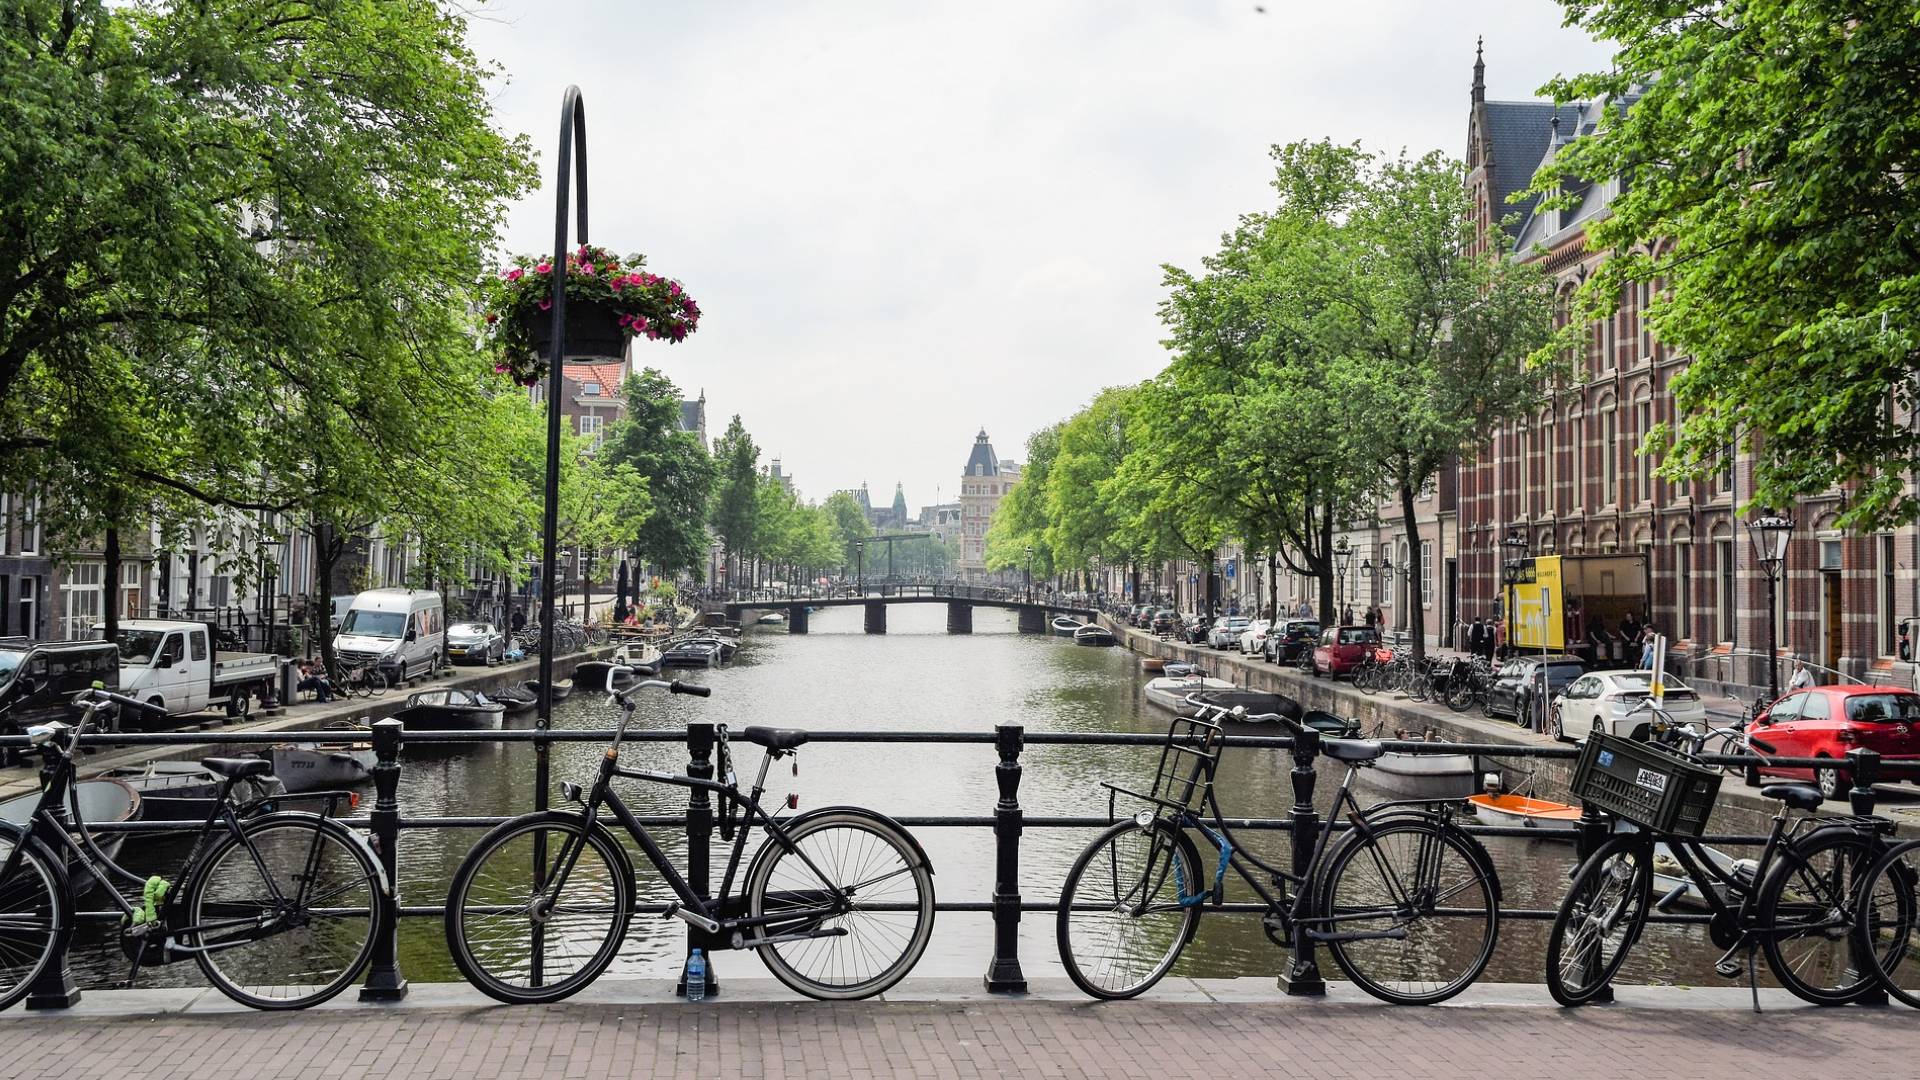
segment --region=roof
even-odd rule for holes
[[[584,388],[591,385],[598,388],[598,396],[613,399],[619,396],[623,364],[568,364],[563,366],[563,376],[579,384]]]
[[[681,427],[683,431],[698,432],[703,422],[704,400],[683,400],[680,403]]]
[[[1562,138],[1569,137],[1578,131],[1584,106],[1577,103],[1557,107],[1546,101],[1486,101],[1485,106],[1486,128],[1483,136],[1488,146],[1490,161],[1489,190],[1493,215],[1498,219],[1517,212],[1521,224],[1530,218],[1539,197],[1529,196],[1516,203],[1506,202],[1509,196],[1526,188],[1552,143],[1553,133],[1552,121],[1558,114]],[[1520,228],[1518,223],[1506,231],[1517,237]]]
[[[999,474],[999,462],[984,427],[979,433],[963,471],[964,475],[973,476],[978,475],[993,476]]]

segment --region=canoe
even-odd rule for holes
[[[143,821],[184,821],[203,820],[210,816],[224,779],[196,762],[180,761],[154,761],[143,765],[114,768],[101,773],[97,778],[123,781],[140,795]],[[244,779],[235,785],[230,801],[240,804],[280,793],[284,787],[275,776]]]
[[[407,706],[394,714],[407,728],[420,730],[493,730],[502,727],[505,705],[473,691],[460,688],[439,688],[414,693],[409,696]]]
[[[1386,752],[1374,761],[1368,780],[1371,786],[1397,798],[1441,801],[1465,798],[1475,793],[1478,783],[1476,763],[1472,754]]]
[[[1307,710],[1298,722],[1314,729],[1323,735],[1339,738],[1357,738],[1360,733],[1360,724],[1358,720],[1348,717],[1342,717],[1319,710]]]
[[[1085,624],[1076,619],[1066,616],[1058,616],[1051,620],[1050,624],[1052,633],[1058,636],[1073,636]]]
[[[371,733],[367,729],[347,726],[327,729],[343,736],[342,741],[316,744],[275,744],[269,751],[274,773],[289,793],[350,787],[362,782],[369,776],[378,759],[369,741]]]
[[[88,825],[129,822],[140,819],[143,810],[141,797],[133,787],[121,780],[97,778],[76,783],[74,789],[79,804],[81,819]],[[40,792],[0,802],[0,820],[23,826],[27,825],[41,798]],[[70,883],[76,892],[83,893],[97,885],[97,879],[90,873],[80,869],[76,858],[67,850]],[[112,860],[129,834],[120,832],[89,833],[101,851]]]
[[[1467,797],[1476,817],[1482,824],[1505,827],[1521,827],[1566,834],[1555,839],[1571,839],[1582,813],[1581,807],[1519,795],[1478,793]]]
[[[1073,639],[1076,644],[1084,646],[1097,647],[1109,647],[1117,644],[1117,637],[1103,627],[1088,624],[1075,631]]]
[[[1188,676],[1184,677],[1165,676],[1147,681],[1142,691],[1150,703],[1181,716],[1193,716],[1198,710],[1186,701],[1187,695],[1203,691],[1218,691],[1235,689],[1234,684],[1228,681],[1204,676]]]
[[[1243,708],[1249,719],[1268,715],[1277,714],[1289,721],[1300,721],[1304,714],[1300,704],[1292,698],[1280,694],[1249,689],[1234,688],[1201,692],[1196,696],[1207,704],[1228,708]]]

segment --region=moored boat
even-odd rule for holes
[[[1165,658],[1155,657],[1146,657],[1141,660],[1140,665],[1143,672],[1158,674],[1163,672],[1166,662]]]
[[[461,688],[437,688],[410,694],[406,707],[394,714],[407,728],[419,730],[486,730],[501,728],[506,706],[477,692]]]
[[[349,725],[338,725],[327,728],[330,733],[338,732],[341,741],[315,744],[275,744],[269,752],[274,774],[289,793],[350,787],[366,780],[378,760],[370,741],[371,733],[368,729]]]
[[[1242,688],[1203,691],[1196,695],[1197,699],[1209,705],[1230,709],[1243,708],[1247,721],[1277,714],[1286,720],[1298,722],[1302,719],[1303,709],[1296,700],[1281,694]]]
[[[556,703],[566,699],[573,690],[575,682],[571,679],[555,680],[551,699]],[[528,693],[534,695],[537,703],[537,698],[541,688],[540,680],[525,680],[520,684]]]
[[[639,675],[638,671],[620,669],[632,667],[613,660],[585,660],[577,663],[573,677],[578,683],[599,690],[607,689],[609,676],[614,675],[614,687],[630,685]]]
[[[663,651],[660,660],[661,667],[711,667],[723,661],[723,644],[718,638],[691,638],[674,643]]]
[[[511,716],[520,713],[531,711],[537,707],[538,697],[525,683],[506,687],[490,692],[490,698],[501,703],[507,715]]]
[[[1162,670],[1165,676],[1174,677],[1203,676],[1207,674],[1204,668],[1192,661],[1174,660],[1167,660],[1163,665]]]
[[[1188,695],[1205,691],[1233,690],[1235,685],[1228,681],[1199,675],[1181,677],[1164,676],[1150,680],[1144,685],[1143,692],[1149,702],[1183,717],[1193,715],[1199,710],[1185,700]]]
[[[1086,624],[1074,632],[1073,639],[1076,644],[1093,647],[1109,647],[1118,644],[1118,639],[1110,631],[1098,625]]]
[[[96,778],[77,782],[74,787],[82,821],[90,826],[139,820],[142,815],[142,798],[132,786],[118,779]],[[22,826],[27,825],[41,798],[40,792],[36,792],[0,803],[0,820]],[[69,880],[75,891],[86,892],[98,883],[92,874],[79,869],[72,853],[68,851]],[[97,846],[110,858],[115,857],[128,834],[120,832],[90,833]]]
[[[1654,848],[1652,893],[1655,903],[1686,908],[1697,911],[1712,911],[1712,905],[1700,892],[1699,888],[1665,843],[1656,843]],[[1716,848],[1701,844],[1701,849],[1721,875],[1751,882],[1757,865],[1755,859],[1738,859]]]
[[[1484,792],[1467,796],[1476,817],[1484,825],[1538,829],[1547,832],[1567,834],[1554,839],[1571,839],[1582,813],[1581,807],[1519,795]]]
[[[157,821],[203,820],[209,816],[225,780],[196,761],[154,761],[142,765],[114,768],[101,773],[97,778],[124,782],[140,795],[142,820]],[[270,775],[242,780],[235,785],[230,799],[238,805],[280,793],[285,788],[277,778]]]
[[[1072,617],[1063,615],[1053,618],[1050,624],[1052,633],[1058,636],[1072,637],[1082,626],[1087,625]]]
[[[787,620],[786,615],[780,612],[767,612],[760,615],[756,621],[758,625],[783,625]]]
[[[1371,786],[1398,798],[1409,799],[1445,800],[1462,799],[1474,794],[1478,775],[1474,755],[1455,753],[1420,753],[1388,751],[1374,761],[1367,778]]]

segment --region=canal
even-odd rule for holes
[[[998,720],[1019,720],[1031,731],[1165,733],[1168,717],[1142,698],[1138,656],[1123,649],[1083,648],[1059,637],[1018,635],[1012,613],[977,608],[972,636],[946,635],[943,604],[893,606],[886,636],[866,636],[857,606],[815,612],[809,635],[788,636],[782,627],[750,628],[737,659],[725,668],[681,674],[714,687],[710,699],[644,695],[635,722],[642,727],[677,730],[690,720],[856,730],[989,731]],[[996,796],[993,749],[989,745],[843,744],[808,745],[799,752],[797,777],[782,767],[769,779],[769,805],[792,789],[801,808],[851,802],[896,815],[990,815]],[[400,792],[405,816],[515,814],[533,804],[533,750],[526,745],[470,744],[457,748],[409,747]],[[1029,746],[1019,798],[1028,815],[1105,814],[1104,779],[1146,787],[1158,753],[1147,747]],[[1277,976],[1284,962],[1251,915],[1208,915],[1174,973],[1198,977]],[[1558,903],[1572,856],[1572,844],[1487,837],[1510,908],[1552,908]],[[994,841],[985,828],[916,829],[933,863],[939,900],[984,902],[991,896]],[[1227,815],[1281,818],[1291,804],[1286,752],[1237,748],[1223,755],[1218,782]],[[1710,966],[1718,954],[1698,930],[1653,926],[1619,978],[1624,982],[1719,983]],[[436,904],[478,830],[411,830],[402,833],[400,857],[402,903]],[[914,977],[980,977],[991,952],[991,925],[986,914],[942,913]],[[1029,828],[1022,839],[1022,891],[1029,902],[1057,897],[1067,867],[1092,834],[1087,830]],[[611,974],[665,978],[679,972],[685,941],[683,924],[640,915]],[[1542,977],[1546,923],[1508,920],[1484,981],[1539,983]],[[413,982],[457,981],[437,918],[402,920],[401,968]],[[127,976],[116,942],[96,926],[75,949],[74,966],[83,986],[106,986]],[[1051,914],[1028,913],[1022,922],[1022,958],[1028,978],[1060,976]],[[555,709],[557,727],[609,728],[616,715],[604,696],[580,689]],[[552,748],[554,780],[589,781],[602,748],[597,744],[562,743]],[[630,783],[621,792],[637,813],[679,814],[686,806],[685,790]],[[638,742],[622,752],[629,766],[679,771],[687,760],[683,744]],[[180,851],[167,844],[128,845],[125,861],[136,873],[175,869]],[[1265,859],[1285,865],[1286,833],[1249,831],[1238,836]],[[141,985],[199,984],[198,968],[190,963],[141,972]],[[749,953],[722,953],[715,957],[718,977],[768,975]],[[672,897],[635,850],[641,901],[661,904]],[[745,783],[759,766],[759,748],[736,743],[736,767]],[[684,834],[664,829],[656,837],[677,860],[684,850]],[[1323,808],[1339,777],[1323,762],[1319,786]],[[1327,977],[1341,977],[1323,957]]]

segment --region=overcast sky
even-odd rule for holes
[[[737,412],[768,458],[779,456],[809,499],[866,481],[883,503],[901,480],[911,508],[952,498],[975,432],[984,425],[1001,456],[1022,459],[1028,434],[1073,412],[1102,387],[1145,379],[1165,364],[1157,315],[1162,262],[1194,267],[1239,213],[1268,205],[1269,145],[1318,137],[1463,156],[1475,36],[1485,34],[1490,98],[1527,99],[1552,74],[1604,67],[1607,49],[1562,26],[1553,0],[1264,0],[1165,0],[1161,2],[816,2],[656,3],[633,0],[496,0],[471,30],[474,49],[506,70],[497,103],[502,124],[531,135],[550,182],[561,91],[576,82],[587,104],[593,239],[683,281],[704,310],[701,330],[684,344],[637,343],[639,362],[664,369],[691,396],[706,390],[713,435]],[[512,209],[506,242],[517,253],[552,247],[553,192],[545,188]]]

